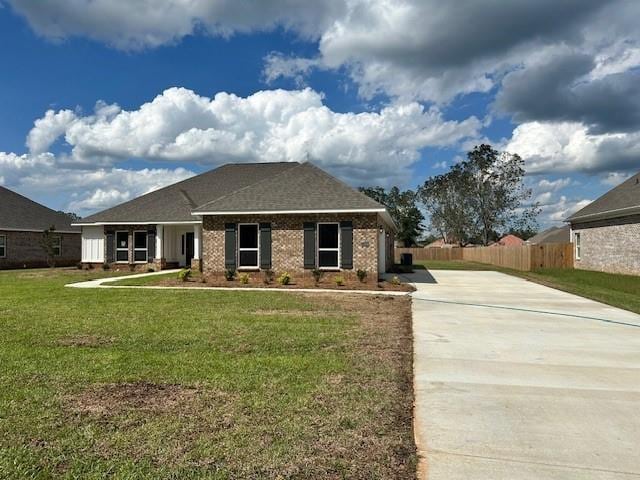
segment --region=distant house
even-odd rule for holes
[[[71,226],[72,218],[63,213],[55,211],[35,202],[4,187],[0,187],[0,269],[36,267],[48,266],[49,262],[45,250],[42,245],[43,232],[54,226],[53,241],[53,261],[56,266],[65,266],[74,265],[81,261],[81,249],[80,229]]]
[[[551,227],[543,231],[528,239],[525,243],[535,245],[554,243],[568,243],[571,241],[570,234],[570,227],[568,226],[556,227]]]
[[[640,171],[565,220],[570,223],[572,239],[574,244],[574,268],[640,275]]]
[[[438,239],[424,246],[423,248],[450,248],[457,247],[460,245],[455,244],[447,243],[442,239]]]
[[[171,266],[185,266],[200,270],[210,276],[222,276],[226,270],[238,270],[257,273],[271,270],[277,274],[287,272],[294,276],[318,269],[350,275],[359,270],[366,270],[368,279],[375,282],[381,272],[392,266],[395,226],[385,207],[310,163],[281,162],[276,163],[229,164],[155,191],[78,221],[82,229],[82,262],[88,265],[109,263],[112,267],[146,271],[150,269],[160,270]]]
[[[505,246],[519,246],[524,244],[523,240],[515,235],[511,234],[504,236],[500,239],[491,245],[496,247]]]

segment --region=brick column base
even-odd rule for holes
[[[152,264],[155,271],[159,271],[165,269],[166,269],[166,259],[162,258],[163,259],[153,259]]]
[[[196,271],[201,272],[202,270],[202,260],[200,259],[192,259],[190,269]]]

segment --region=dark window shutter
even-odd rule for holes
[[[304,230],[304,269],[312,269],[316,267],[316,224],[313,222],[304,222],[303,226]]]
[[[231,270],[236,270],[236,223],[225,223],[225,268]]]
[[[115,263],[115,235],[113,231],[106,232],[106,263]]]
[[[271,223],[260,223],[259,227],[260,231],[260,268],[265,269],[270,269],[272,261],[271,248],[272,243],[271,238]]]
[[[147,239],[147,252],[148,262],[152,264],[155,258],[155,249],[156,231],[154,230],[148,230]]]
[[[340,221],[341,235],[341,268],[346,269],[353,269],[353,227],[351,221]]]

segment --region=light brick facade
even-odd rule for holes
[[[41,245],[43,232],[14,231],[0,230],[0,236],[5,236],[6,248],[6,255],[0,259],[0,269],[21,268],[44,267],[48,267],[47,257],[45,252]],[[53,233],[61,238],[61,255],[54,257],[55,266],[70,266],[78,264],[81,258],[81,238],[80,234],[66,233]]]
[[[640,215],[583,223],[572,224],[572,233],[580,233],[580,259],[575,258],[575,268],[607,272],[640,275]],[[575,235],[571,240],[575,242]]]
[[[303,226],[304,222],[330,222],[351,221],[353,225],[353,269],[343,270],[338,272],[347,279],[355,278],[357,269],[367,270],[367,281],[377,282],[378,274],[378,238],[380,229],[384,225],[376,213],[361,213],[357,214],[324,214],[239,216],[203,216],[203,256],[202,264],[205,275],[216,276],[221,275],[225,268],[225,223],[254,223],[267,222],[271,224],[272,245],[271,249],[272,261],[272,269],[276,276],[286,271],[293,276],[311,276],[310,270],[304,268],[304,233]],[[392,246],[386,254],[387,258],[393,258]],[[393,244],[393,237],[389,236],[386,244]]]

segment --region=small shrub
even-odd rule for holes
[[[182,269],[178,274],[178,279],[184,282],[188,281],[191,276],[191,270],[189,269]]]
[[[284,285],[289,285],[291,280],[291,277],[289,273],[285,272],[283,272],[278,278],[277,280],[279,284]]]
[[[155,269],[152,267],[148,267],[147,270],[148,273],[155,272]]]
[[[402,283],[397,275],[394,275],[391,280],[390,283],[393,285],[399,285]]]
[[[231,281],[234,280],[236,274],[235,270],[231,269],[226,269],[224,272],[224,276],[227,281]]]
[[[82,262],[78,262],[76,265],[76,267],[78,270],[82,270],[83,268],[83,266]]]
[[[132,272],[134,272],[136,268],[136,266],[134,263],[130,263],[129,265],[128,263],[129,269]]]
[[[263,271],[263,283],[266,285],[270,284],[273,280],[275,276],[275,275],[272,269],[267,269]]]
[[[250,278],[248,273],[242,273],[239,277],[240,282],[245,285],[249,283],[249,280]]]
[[[343,277],[341,276],[337,276],[334,278],[334,282],[335,282],[337,286],[343,286],[345,282]]]
[[[361,283],[365,281],[367,275],[367,271],[363,269],[358,269],[356,272],[357,277],[358,279]]]
[[[319,283],[324,274],[324,272],[318,268],[314,268],[312,271],[312,274],[316,285]]]
[[[104,264],[103,262],[102,269],[105,271],[109,270],[111,268],[110,264],[105,262]]]

